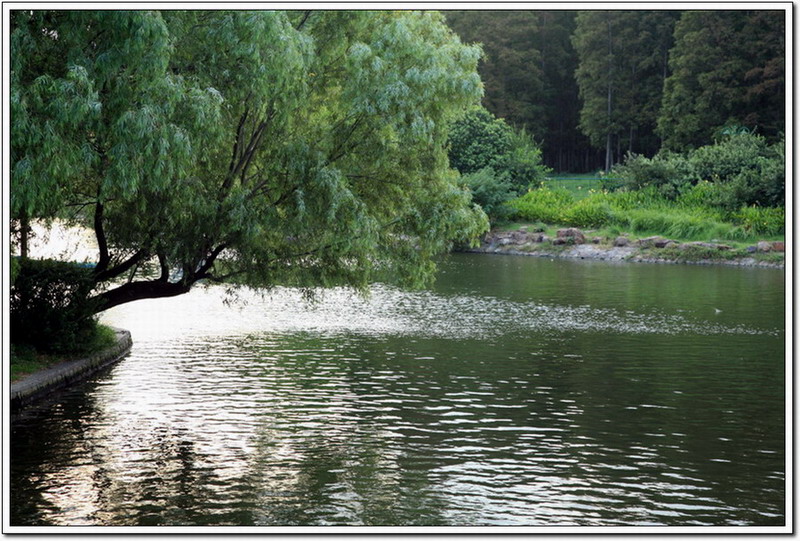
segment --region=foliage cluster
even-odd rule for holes
[[[492,219],[501,219],[507,216],[507,208],[503,203],[523,193],[532,186],[542,181],[549,170],[542,164],[541,149],[525,129],[515,129],[483,108],[474,108],[453,124],[450,132],[448,153],[451,166],[460,172],[463,184],[469,188],[475,201]]]
[[[655,187],[664,197],[674,200],[698,183],[705,183],[701,189],[692,192],[695,198],[702,197],[708,204],[733,212],[744,206],[778,207],[784,205],[785,166],[783,140],[769,145],[764,137],[744,132],[728,136],[717,142],[683,154],[664,151],[651,158],[638,155],[629,155],[624,164],[615,167],[614,172],[629,189],[638,189],[649,186]]]
[[[97,301],[88,297],[95,284],[91,270],[66,262],[51,260],[21,259],[16,278],[11,288],[10,303],[10,320],[12,343],[29,345],[39,351],[53,353],[85,351],[96,331],[95,313]]]

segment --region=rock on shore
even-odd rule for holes
[[[658,236],[646,237],[635,241],[625,236],[620,236],[613,239],[605,239],[596,236],[587,238],[586,232],[576,228],[564,228],[557,231],[555,239],[551,239],[541,231],[530,231],[524,226],[516,230],[508,231],[491,231],[485,235],[480,247],[467,250],[468,252],[549,257],[619,261],[665,263],[681,263],[705,265],[716,264],[739,266],[748,266],[784,268],[784,262],[759,261],[751,257],[742,257],[730,259],[705,259],[688,261],[671,258],[666,255],[659,257],[658,250],[675,246],[680,250],[689,250],[699,248],[714,250],[722,253],[732,250],[731,246],[722,243],[710,242],[688,242],[684,243]],[[748,248],[748,253],[763,252],[785,252],[784,242],[761,241],[756,245]]]

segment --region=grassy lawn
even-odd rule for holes
[[[65,361],[82,358],[109,347],[115,343],[115,331],[109,327],[102,325],[97,325],[95,336],[89,342],[86,346],[79,351],[53,354],[39,352],[33,346],[18,344],[11,344],[11,360],[10,365],[12,382],[17,381],[22,378],[33,373],[50,367]]]
[[[569,191],[576,200],[585,198],[593,192],[602,191],[602,181],[597,173],[585,173],[581,174],[569,173],[553,174],[544,181],[544,185],[551,189],[563,189]]]

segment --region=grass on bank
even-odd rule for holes
[[[646,188],[641,190],[612,192],[590,189],[586,196],[581,198],[564,189],[552,189],[546,186],[533,190],[507,203],[512,210],[510,219],[516,222],[553,224],[598,230],[610,236],[625,234],[641,236],[659,235],[681,241],[719,241],[751,244],[759,240],[784,240],[785,209],[768,207],[744,207],[732,212],[711,205],[715,188],[710,183],[701,182],[673,199],[667,199],[654,189]]]
[[[116,337],[113,329],[104,325],[97,324],[93,337],[82,347],[75,351],[56,354],[39,352],[34,346],[26,344],[11,344],[11,354],[10,365],[12,382],[16,381],[35,372],[48,368],[65,361],[82,358],[112,346],[115,342]]]

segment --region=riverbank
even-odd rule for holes
[[[11,410],[16,410],[41,398],[74,383],[86,379],[98,371],[122,359],[131,350],[132,342],[130,331],[114,328],[115,337],[114,343],[110,346],[83,358],[64,361],[42,370],[37,371],[11,383]]]
[[[658,236],[635,238],[623,235],[612,238],[592,235],[593,231],[574,228],[565,228],[557,230],[553,238],[542,231],[530,231],[528,226],[521,226],[516,229],[506,230],[493,230],[486,234],[479,247],[462,250],[473,253],[598,260],[645,263],[712,265],[725,265],[749,267],[785,268],[784,242],[761,241],[752,246],[741,248],[718,242],[682,242]]]

